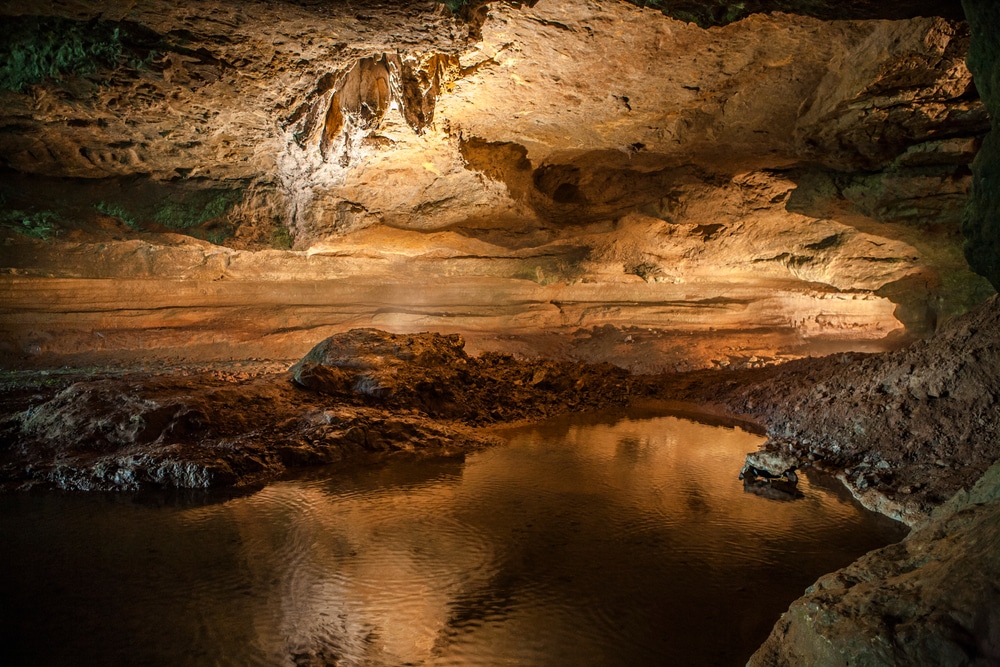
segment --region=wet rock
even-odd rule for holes
[[[799,459],[793,455],[781,449],[774,447],[766,447],[756,452],[748,453],[746,457],[746,466],[761,471],[765,471],[775,477],[781,477],[789,471],[794,471],[799,465]]]
[[[293,381],[305,388],[327,394],[355,393],[369,397],[385,399],[394,403],[418,405],[436,414],[447,413],[453,385],[462,385],[468,376],[462,373],[470,361],[464,351],[464,340],[457,334],[445,336],[437,333],[425,333],[410,335],[396,335],[374,329],[356,329],[347,333],[334,335],[319,344],[291,369]]]
[[[722,402],[738,413],[754,415],[767,425],[773,441],[795,443],[808,448],[807,460],[844,472],[840,476],[862,504],[912,525],[925,520],[931,510],[981,474],[997,459],[996,434],[1000,429],[1000,301],[995,295],[979,309],[947,324],[937,335],[895,352],[876,355],[843,355],[791,362],[781,367],[734,373],[728,386],[713,382],[689,391],[689,395]]]
[[[780,619],[768,639],[749,661],[751,667],[790,667],[807,664],[894,666],[899,665],[991,665],[1000,663],[1000,592],[995,585],[1000,578],[1000,464],[992,466],[974,487],[955,496],[924,525],[910,534],[902,543],[874,551],[845,568],[820,579]]]
[[[493,439],[472,426],[561,414],[568,411],[622,405],[653,390],[649,381],[612,366],[516,359],[508,355],[467,356],[460,336],[427,333],[402,336],[371,329],[360,329],[331,337],[319,345],[288,373],[202,372],[175,369],[154,375],[88,378],[85,370],[69,386],[13,392],[4,396],[0,421],[0,489],[47,487],[83,490],[132,490],[150,488],[204,488],[251,485],[301,466],[347,463],[390,456],[455,456],[491,444]]]
[[[431,333],[393,334],[373,329],[355,329],[331,337],[320,343],[292,368],[292,381],[308,390],[384,408],[417,410],[434,418],[458,419],[473,424],[529,418],[600,405],[626,404],[632,396],[648,391],[649,383],[613,366],[534,360],[519,360],[509,355],[489,353],[476,357],[467,356],[462,336]]]

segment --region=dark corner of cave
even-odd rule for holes
[[[0,6],[0,510],[4,664],[405,664],[1000,665],[1000,234],[1000,5],[992,0],[385,0],[7,1]]]

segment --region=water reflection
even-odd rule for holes
[[[801,500],[785,504],[746,494],[735,473],[761,438],[737,429],[709,426],[671,417],[635,415],[631,418],[578,417],[505,433],[510,445],[471,455],[467,461],[406,462],[273,484],[249,496],[208,504],[127,505],[90,496],[10,496],[2,498],[5,646],[12,647],[16,663],[351,665],[570,665],[743,664],[784,608],[820,574],[841,567],[861,553],[902,537],[896,525],[864,512],[844,497],[800,477]]]

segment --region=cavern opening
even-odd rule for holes
[[[1000,11],[989,0],[876,2],[865,0],[448,0],[213,0],[197,3],[11,0],[0,7],[0,512],[6,546],[1,643],[12,664],[757,664],[989,665],[1000,661],[1000,453],[998,449],[1000,237],[996,188]]]

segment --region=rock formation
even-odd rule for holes
[[[622,2],[492,3],[467,12],[468,24],[435,3],[372,4],[363,12],[339,5],[215,1],[192,13],[165,3],[35,3],[23,0],[5,4],[7,65],[0,156],[6,170],[0,350],[11,363],[93,360],[96,352],[212,359],[247,356],[298,358],[318,339],[354,326],[464,333],[473,348],[613,362],[642,371],[781,360],[821,350],[891,347],[972,306],[990,291],[959,257],[957,229],[971,179],[968,168],[989,123],[965,63],[969,29],[944,7],[943,17],[917,18],[920,2],[881,22],[860,2],[838,22],[788,14],[756,14],[711,30]],[[81,58],[52,58],[46,40],[66,41]],[[712,9],[719,20],[743,14]],[[685,349],[692,333],[701,349]]]
[[[897,544],[872,552],[846,568],[818,580],[781,618],[768,639],[747,664],[753,667],[789,667],[806,664],[822,665],[859,664],[875,666],[922,665],[991,665],[1000,661],[1000,593],[995,586],[1000,574],[1000,465],[996,464],[976,486],[938,510],[932,521]]]
[[[494,441],[470,427],[625,404],[636,395],[652,393],[654,385],[617,367],[543,361],[519,361],[508,355],[486,354],[478,358],[467,356],[461,337],[432,334],[395,335],[371,329],[357,329],[324,340],[288,373],[251,364],[248,371],[233,368],[189,369],[182,373],[111,372],[96,378],[80,372],[16,381],[6,388],[0,428],[0,489],[21,489],[37,487],[81,490],[198,489],[246,485],[266,481],[291,468],[399,454],[426,456],[459,455]]]
[[[964,0],[963,4],[976,33],[968,55],[969,66],[975,73],[978,88],[990,113],[992,130],[986,137],[973,165],[974,183],[972,195],[963,225],[963,232],[966,238],[966,255],[972,267],[990,280],[995,288],[1000,288],[1000,205],[994,185],[1000,165],[1000,135],[997,131],[1000,112],[1000,55],[995,36],[1000,23],[1000,12],[994,4],[977,0]]]
[[[909,538],[820,581],[786,613],[751,664],[991,664],[998,660],[996,469],[966,491],[997,458],[998,301],[960,318],[1000,287],[996,131],[1000,10],[989,0],[954,1],[842,2],[784,0],[451,2],[396,2],[338,3],[210,0],[200,3],[8,0],[0,12],[0,364],[0,478],[6,488],[128,489],[252,484],[297,466],[398,453],[457,454],[490,441],[476,426],[624,402],[636,394],[713,402],[764,422],[782,459],[833,468],[864,503],[917,527]],[[30,375],[22,370],[67,364],[109,367]],[[639,377],[622,369],[652,373],[712,367],[714,371]],[[302,360],[288,374],[262,359]],[[772,364],[831,351],[836,356]]]
[[[721,380],[717,374],[697,374],[676,394],[690,400],[723,402],[728,410],[753,416],[768,425],[769,446],[780,459],[790,456],[803,462],[816,462],[836,470],[858,498],[872,509],[912,525],[921,523],[933,509],[984,473],[999,455],[996,434],[1000,428],[1000,356],[997,352],[1000,333],[1000,303],[994,296],[980,310],[947,324],[936,336],[892,353],[869,355],[846,354],[796,361],[755,373],[733,373]]]
[[[905,502],[892,502],[883,488],[866,492],[867,474],[894,469],[893,465],[869,466],[855,477],[845,473],[843,480],[882,511],[911,510],[910,517],[920,527],[900,544],[873,552],[850,566],[819,580],[782,616],[768,639],[747,664],[774,666],[802,664],[922,665],[927,664],[983,665],[1000,663],[1000,604],[996,585],[1000,572],[996,554],[1000,553],[1000,464],[993,464],[972,488],[963,488],[927,520]],[[934,459],[932,478],[951,476],[948,469],[972,462],[976,471],[962,478],[974,479],[983,463],[997,460],[996,389],[995,345],[988,343],[977,352],[965,346],[971,339],[995,331],[996,297],[988,311],[930,345],[956,345],[956,351],[938,350],[931,358],[919,359],[926,350],[914,345],[914,364],[904,368],[889,360],[872,379],[881,379],[881,390],[890,394],[904,378],[910,406],[890,405],[902,414],[886,413],[887,420],[902,419],[916,432],[903,440],[917,449],[903,456],[915,460],[937,455],[937,447],[950,441],[961,450]],[[997,285],[996,225],[998,206],[989,181],[998,163],[994,148],[995,126],[975,161],[973,195],[963,227],[967,237],[966,253],[972,265]],[[992,2],[964,1],[974,34],[969,60],[989,109],[996,110],[997,47],[994,30],[1000,25],[1000,12]],[[950,418],[943,416],[949,408],[926,403],[949,398],[953,389],[965,404]],[[919,477],[911,463],[900,477],[903,496],[920,488],[911,483]],[[885,417],[873,420],[867,400],[853,421],[863,429],[875,421],[886,423]],[[940,375],[938,364],[956,358],[961,360]],[[941,427],[947,420],[960,427],[956,434]],[[920,434],[931,420],[938,425],[925,435]]]

